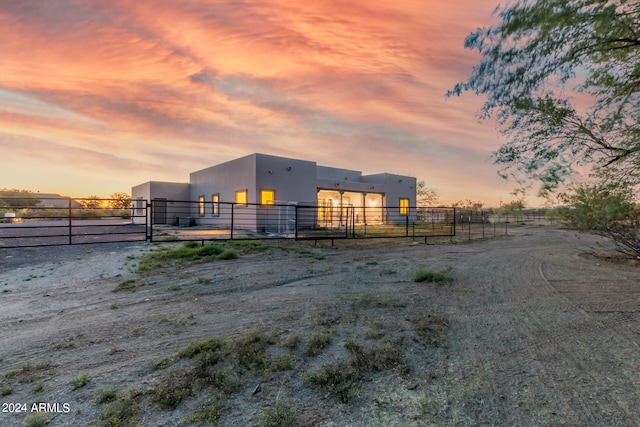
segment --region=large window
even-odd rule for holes
[[[260,203],[263,205],[270,205],[274,204],[275,196],[275,191],[273,190],[261,190],[260,195]]]
[[[217,193],[212,195],[212,216],[218,216],[220,215],[219,208],[219,193]]]
[[[205,212],[205,196],[203,195],[198,197],[198,213],[200,216],[204,216]]]
[[[236,191],[235,196],[235,201],[237,204],[246,205],[248,201],[248,199],[247,195],[248,191],[246,190],[242,190],[240,191]]]
[[[408,215],[409,213],[409,199],[407,198],[400,198],[399,201],[399,213],[402,215]]]

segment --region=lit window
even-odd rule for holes
[[[273,190],[261,190],[260,204],[265,205],[270,205],[274,204],[275,195],[275,191]]]
[[[219,216],[219,194],[213,194],[212,197],[212,216]]]
[[[247,203],[248,198],[247,197],[247,190],[243,190],[241,191],[236,191],[235,196],[235,201],[237,204],[241,204],[246,205]]]
[[[399,203],[400,203],[399,206],[400,214],[403,215],[408,215],[409,213],[409,199],[407,198],[400,198]]]
[[[204,195],[198,197],[198,214],[201,216],[205,214],[205,197]]]

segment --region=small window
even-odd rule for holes
[[[143,201],[142,197],[138,197],[136,200],[136,215],[143,215]]]
[[[212,195],[212,216],[218,216],[220,215],[219,208],[219,193]]]
[[[407,198],[400,198],[399,201],[399,213],[402,215],[408,215],[409,213],[409,199]]]
[[[198,197],[198,213],[201,217],[202,216],[205,214],[205,196],[203,195]]]
[[[273,190],[261,190],[260,196],[260,203],[263,205],[270,205],[274,204],[275,196],[275,191]]]
[[[246,205],[248,200],[247,194],[247,190],[243,190],[241,191],[236,191],[235,196],[235,201],[237,204]]]

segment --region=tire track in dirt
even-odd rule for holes
[[[618,425],[633,425],[639,418],[637,388],[640,383],[637,372],[637,355],[632,355],[635,330],[631,327],[612,325],[603,322],[591,311],[577,303],[572,294],[554,287],[554,278],[544,275],[551,263],[559,264],[552,271],[582,269],[585,281],[594,276],[577,254],[588,246],[562,231],[543,231],[531,236],[520,236],[513,240],[483,245],[483,251],[463,253],[452,272],[457,282],[469,284],[453,293],[452,304],[449,309],[463,323],[453,324],[450,334],[452,360],[448,364],[451,375],[457,375],[467,383],[467,400],[485,401],[485,407],[504,407],[504,400],[514,409],[497,415],[488,409],[481,410],[470,422],[519,424],[524,418],[535,424],[562,424],[566,419],[581,425],[599,425],[604,417]],[[466,371],[482,371],[485,378],[469,380]],[[559,278],[563,284],[578,280],[570,276]],[[637,321],[637,316],[629,318]]]
[[[591,331],[580,331],[581,325],[589,325],[589,329],[604,332],[605,328],[586,311],[563,294],[548,280],[543,271],[544,262],[538,259],[538,253],[546,249],[537,249],[523,252],[533,263],[523,262],[522,267],[530,270],[526,274],[532,281],[523,293],[523,288],[510,287],[513,297],[519,300],[520,308],[525,311],[535,325],[535,329],[530,328],[529,336],[533,345],[530,348],[533,358],[547,363],[538,364],[545,374],[544,378],[551,384],[562,386],[558,379],[569,376],[573,396],[569,396],[574,412],[584,421],[585,425],[593,425],[603,412],[615,424],[627,422],[634,417],[628,405],[624,400],[612,396],[610,392],[618,381],[610,378],[612,373],[608,371],[606,376],[593,366],[593,360],[604,360],[612,356],[604,348],[585,345],[576,335],[586,333],[592,335]],[[558,317],[555,322],[550,322],[543,316],[551,311]],[[566,257],[553,261],[567,264],[575,261],[573,257]],[[575,412],[575,401],[579,402],[580,410]],[[570,244],[565,235],[560,235],[561,239]],[[566,330],[562,327],[572,326],[577,329]],[[622,336],[620,329],[616,328],[616,333]],[[621,337],[620,341],[625,341],[629,336]],[[549,323],[558,323],[558,325],[549,327]],[[534,281],[534,270],[538,277]],[[585,266],[573,265],[579,269]]]
[[[618,367],[623,366],[628,359],[620,360],[620,353],[609,351],[606,345],[598,347],[583,345],[586,351],[578,352],[562,337],[552,337],[557,346],[566,355],[571,358],[576,367],[594,381],[607,397],[611,399],[612,412],[622,411],[626,419],[634,419],[638,414],[631,408],[638,408],[638,404],[629,404],[630,395],[619,396],[615,391],[618,385],[625,382],[629,382],[629,378],[617,369],[613,371],[599,364],[600,369],[590,367],[592,360],[605,359],[615,359],[614,365]],[[548,278],[544,271],[545,261],[537,260],[538,270],[542,283],[554,300],[562,303],[559,308],[564,311],[575,311],[578,325],[581,321],[590,325],[588,332],[595,336],[592,341],[586,340],[584,342],[597,342],[599,334],[611,343],[616,342],[615,348],[632,344],[637,348],[637,333],[630,326],[628,322],[618,320],[614,322],[604,322],[594,316],[559,290],[552,277]],[[572,282],[582,282],[588,277],[593,277],[592,271],[584,264],[584,259],[577,257],[567,257],[567,261],[582,261],[581,265],[576,265],[577,279],[557,281],[565,285]],[[539,327],[545,322],[538,316]],[[561,235],[562,239],[571,244],[565,235]],[[602,401],[598,405],[602,411]],[[634,385],[632,381],[630,385],[633,389]],[[533,254],[528,254],[535,258]]]

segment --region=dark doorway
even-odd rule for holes
[[[167,198],[154,198],[153,201],[153,224],[166,224],[167,220]]]

